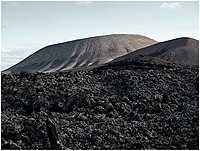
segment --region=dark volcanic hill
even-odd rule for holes
[[[145,47],[156,43],[156,41],[146,37],[139,35],[137,35],[113,34],[115,35],[110,35],[94,37],[88,38],[52,45],[42,48],[19,63],[8,69],[4,71],[4,73],[15,72],[27,71],[34,72],[34,71],[41,72],[50,72],[63,71],[71,69],[75,69],[103,64],[112,60],[113,59],[131,52],[137,49]]]
[[[176,63],[176,64],[189,65],[198,65],[199,63],[199,41],[191,38],[187,38],[183,37],[184,38],[180,38],[167,41],[158,43],[151,46],[146,47],[130,53],[117,58],[113,60],[108,64],[110,64],[118,62],[122,62],[130,60],[130,61],[137,57],[141,55],[147,56],[156,57],[163,60]]]

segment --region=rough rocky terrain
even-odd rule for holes
[[[199,68],[196,66],[191,67],[171,64],[167,62],[160,62],[151,58],[139,58],[127,63],[103,67],[89,71],[75,71],[52,73],[32,73],[22,72],[18,74],[2,74],[1,107],[1,145],[2,149],[199,149]]]
[[[123,34],[114,34],[112,35],[100,36],[82,39],[51,45],[43,48],[39,50],[17,64],[4,71],[4,73],[17,72],[25,71],[34,72],[50,72],[63,71],[71,69],[76,69],[91,66],[95,66],[106,63],[115,58],[131,52],[144,47],[157,43],[156,41],[147,37],[139,35]]]

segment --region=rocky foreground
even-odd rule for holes
[[[105,67],[88,71],[76,71],[53,73],[29,73],[25,72],[10,75],[2,74],[1,107],[1,148],[4,149],[199,149],[199,71],[198,67],[191,67],[160,64],[161,65],[152,64],[148,61],[144,62],[133,61],[132,63],[122,65]]]

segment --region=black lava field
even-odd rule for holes
[[[18,74],[1,75],[1,147],[3,149],[199,149],[199,68],[186,66],[176,65],[153,64],[146,62],[135,62],[118,66],[108,66],[96,69],[85,71],[73,71],[53,73],[32,73],[22,72]]]

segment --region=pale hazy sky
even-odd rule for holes
[[[167,2],[162,1],[150,2],[151,1],[143,2],[132,1],[126,2],[110,2],[102,1],[98,2],[92,1],[78,2],[74,1],[70,2],[65,1],[45,2],[37,1],[33,2],[29,1],[28,2],[22,1],[21,2],[15,1],[7,1],[1,2],[1,66],[2,70],[11,66],[17,63],[29,55],[41,48],[48,45],[66,41],[99,35],[116,34],[140,34],[154,39],[158,41],[163,41],[180,37],[191,37],[199,40],[199,17],[198,13],[199,6],[198,1],[193,2],[179,1],[175,2],[171,1]]]

